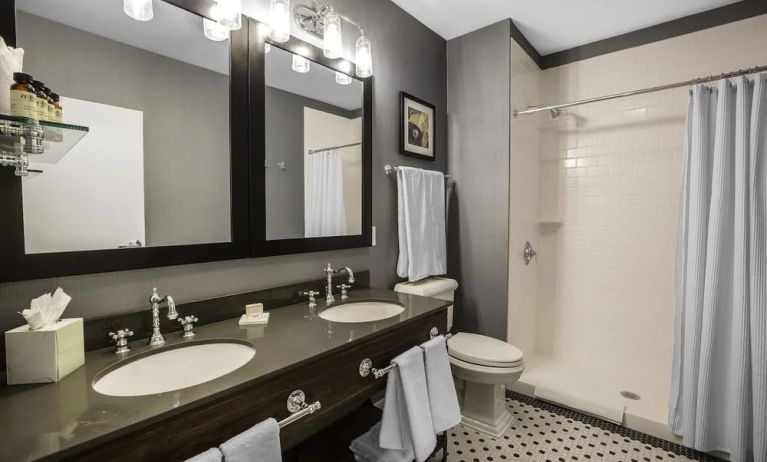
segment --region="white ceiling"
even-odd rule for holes
[[[445,39],[451,39],[505,19],[511,18],[525,36],[542,56],[582,45],[733,3],[740,0],[391,0]]]

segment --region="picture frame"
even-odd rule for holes
[[[400,154],[431,161],[436,161],[434,146],[435,136],[435,106],[423,100],[405,92],[400,92]]]

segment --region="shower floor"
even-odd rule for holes
[[[665,374],[649,374],[643,369],[632,369],[623,365],[607,364],[603,366],[594,363],[586,364],[556,356],[535,356],[525,359],[525,370],[517,383],[511,388],[515,391],[534,397],[536,387],[549,390],[549,394],[562,398],[554,400],[559,404],[583,412],[601,416],[599,411],[608,411],[613,415],[623,412],[622,423],[626,427],[673,442],[680,441],[668,430],[667,419],[667,408],[669,382]],[[625,398],[619,394],[623,391],[629,391],[640,395],[639,401]]]

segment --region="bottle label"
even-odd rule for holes
[[[19,90],[10,90],[11,104],[11,116],[26,117],[36,119],[37,117],[36,95],[27,91]]]
[[[48,101],[42,98],[37,98],[36,103],[36,108],[37,116],[36,118],[42,121],[48,120]]]
[[[57,108],[56,110],[55,108],[55,115],[54,122],[63,123],[63,112],[62,110]]]

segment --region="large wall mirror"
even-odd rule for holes
[[[136,21],[123,13],[122,2],[83,0],[16,0],[16,46],[25,49],[23,70],[59,94],[65,123],[88,127],[88,133],[64,156],[52,149],[30,158],[30,176],[13,177],[11,169],[2,169],[1,187],[11,201],[4,201],[3,234],[13,241],[0,248],[0,255],[9,256],[15,265],[3,265],[2,281],[242,257],[248,256],[247,129],[247,25],[227,39],[214,42],[203,35],[203,11],[194,12],[193,3],[155,1],[152,21]],[[7,216],[20,215],[21,221],[5,221]],[[49,144],[57,141],[46,135]]]
[[[253,145],[264,150],[255,155],[260,158],[251,167],[257,179],[252,185],[254,253],[258,255],[292,253],[370,245],[370,165],[372,80],[355,78],[352,64],[341,59],[331,60],[325,58],[320,50],[294,37],[287,43],[271,43],[259,35],[256,46],[251,47],[252,68],[259,70],[264,83],[251,81],[257,102],[252,106],[264,108],[262,134],[255,132]]]

